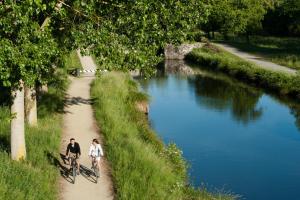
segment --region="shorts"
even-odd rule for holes
[[[95,160],[99,162],[101,159],[101,157],[99,156],[93,156],[91,157],[95,158]]]
[[[70,152],[69,153],[69,157],[77,158],[76,159],[79,163],[79,158],[78,154]]]

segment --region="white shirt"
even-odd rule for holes
[[[92,144],[91,144],[89,152],[89,156],[99,157],[104,155],[103,152],[102,148],[100,144],[96,144],[96,146],[95,146]]]

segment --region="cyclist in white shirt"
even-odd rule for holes
[[[97,139],[93,139],[92,143],[89,150],[89,154],[88,154],[91,159],[92,159],[92,164],[94,160],[95,160],[97,164],[97,167],[99,170],[100,166],[100,162],[101,156],[104,156],[102,148],[98,140]]]

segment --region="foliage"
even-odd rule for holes
[[[265,0],[261,1],[251,0],[238,1],[234,0],[207,0],[205,1],[210,7],[210,14],[208,18],[208,21],[201,24],[201,27],[208,32],[212,31],[213,32],[217,31],[223,33],[225,36],[230,33],[250,33],[260,28],[262,19],[268,10],[274,6],[273,0]]]
[[[146,72],[158,63],[161,59],[163,48],[166,43],[180,43],[188,38],[188,33],[195,28],[197,23],[206,19],[207,14],[205,5],[200,1],[195,0],[181,1],[163,1],[142,0],[138,1],[109,1],[108,4],[100,4],[93,7],[93,14],[101,17],[99,25],[95,25],[92,21],[79,25],[75,37],[81,44],[84,43],[86,47],[92,44],[92,52],[97,58],[101,68],[128,70],[137,68]]]
[[[218,53],[204,47],[205,48],[200,49],[196,49],[186,57],[190,60],[211,68],[220,70],[238,79],[260,86],[279,92],[280,94],[284,94],[293,96],[300,97],[300,75],[290,75],[280,72],[272,71],[261,68],[251,63],[229,53],[222,50]]]
[[[96,79],[92,86],[92,96],[94,100],[94,105],[96,119],[100,127],[105,139],[105,146],[107,158],[111,162],[113,180],[116,187],[116,195],[117,199],[177,199],[200,199],[204,200],[209,199],[234,199],[231,195],[212,194],[204,190],[196,190],[191,187],[187,187],[186,164],[182,157],[181,152],[173,143],[166,148],[157,136],[150,128],[147,120],[144,114],[138,111],[135,106],[137,98],[131,96],[138,93],[138,87],[127,75],[115,72],[102,75]]]
[[[263,30],[269,34],[284,36],[300,36],[300,1],[298,0],[280,0],[274,10],[268,12],[263,22]]]
[[[19,86],[19,80],[23,80],[26,85],[33,86],[36,82],[45,83],[50,79],[55,70],[55,66],[59,60],[59,48],[48,29],[43,31],[40,30],[40,21],[39,14],[45,9],[43,5],[42,6],[40,1],[25,0],[27,1],[5,1],[0,7],[0,47],[1,45],[0,54],[0,79],[4,86],[15,88]]]
[[[260,1],[254,0],[245,0],[241,1],[233,0],[205,0],[205,2],[209,7],[209,13],[208,21],[200,24],[200,27],[208,33],[221,32],[225,37],[229,34],[233,34],[237,35],[244,34],[248,35],[263,34],[269,34],[285,36],[299,36],[300,32],[300,0],[264,0]]]
[[[62,55],[77,47],[92,48],[92,53],[96,55],[101,66],[110,69],[118,68],[123,70],[139,68],[146,72],[160,61],[163,47],[167,43],[180,43],[188,38],[188,33],[195,28],[196,24],[206,20],[207,10],[204,4],[200,1],[195,0],[165,1],[144,0],[134,1],[114,1],[110,0],[106,2],[96,1],[73,1],[67,0],[60,4],[55,1],[37,0],[25,0],[23,1],[9,1],[1,2],[0,13],[0,43],[2,47],[0,51],[0,80],[7,86],[18,86],[19,80],[23,80],[27,85],[32,85],[36,82],[47,83],[54,73],[56,64],[63,61]],[[49,25],[42,31],[40,27],[47,17],[51,18]]]

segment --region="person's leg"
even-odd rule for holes
[[[78,156],[76,160],[77,166],[77,173],[80,173],[80,160]]]
[[[98,157],[97,160],[97,169],[100,170],[100,157]]]
[[[70,170],[72,166],[71,167],[72,163],[71,164],[72,161],[70,155],[68,158],[68,162],[69,170]]]

